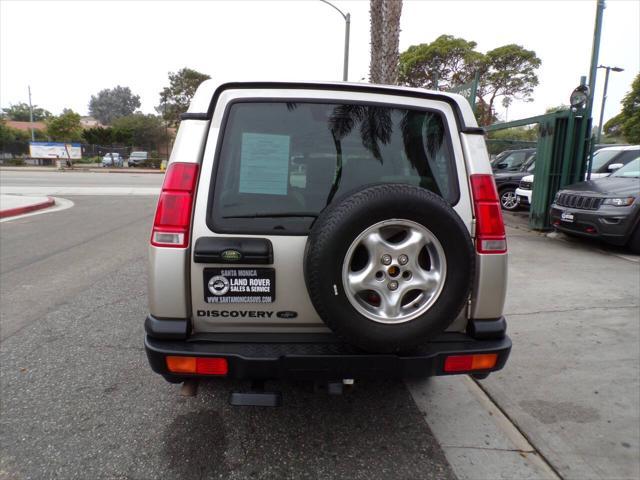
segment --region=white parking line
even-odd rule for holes
[[[560,479],[554,471],[520,432],[474,381],[467,377],[437,377],[426,380],[406,382],[415,402],[442,448],[457,477],[461,480],[494,479],[502,478],[517,479]]]

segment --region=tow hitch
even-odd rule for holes
[[[232,392],[230,396],[229,403],[234,406],[248,406],[271,407],[277,407],[282,405],[282,393],[278,391],[265,391],[265,381],[252,381],[250,390],[247,392]],[[332,381],[314,384],[314,392],[325,392],[333,396],[341,395],[354,387],[354,379],[344,379],[339,381]]]
[[[282,394],[278,391],[265,391],[265,382],[261,380],[259,381],[252,381],[250,391],[246,392],[231,392],[229,403],[234,406],[249,406],[272,407],[279,407],[282,403]]]

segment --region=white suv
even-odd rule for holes
[[[503,312],[507,281],[507,247],[501,211],[483,136],[465,99],[458,95],[409,88],[347,83],[205,83],[200,86],[180,125],[159,200],[149,246],[149,309],[145,346],[152,369],[172,382],[211,376],[259,380],[292,378],[325,381],[371,377],[413,377],[470,373],[481,378],[504,366],[511,348]]]

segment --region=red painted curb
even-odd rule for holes
[[[0,210],[0,218],[5,218],[20,215],[52,206],[55,204],[55,200],[48,196],[46,201],[35,204],[25,206],[2,210]]]

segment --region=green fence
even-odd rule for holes
[[[529,219],[530,226],[535,229],[544,230],[550,228],[549,217],[549,208],[557,191],[564,186],[583,180],[587,167],[587,160],[589,149],[589,133],[591,129],[591,118],[586,118],[584,110],[570,109],[510,122],[494,124],[485,128],[489,133],[521,126],[538,125],[538,139],[535,143],[536,153],[535,173]],[[491,147],[491,140],[487,143]]]

